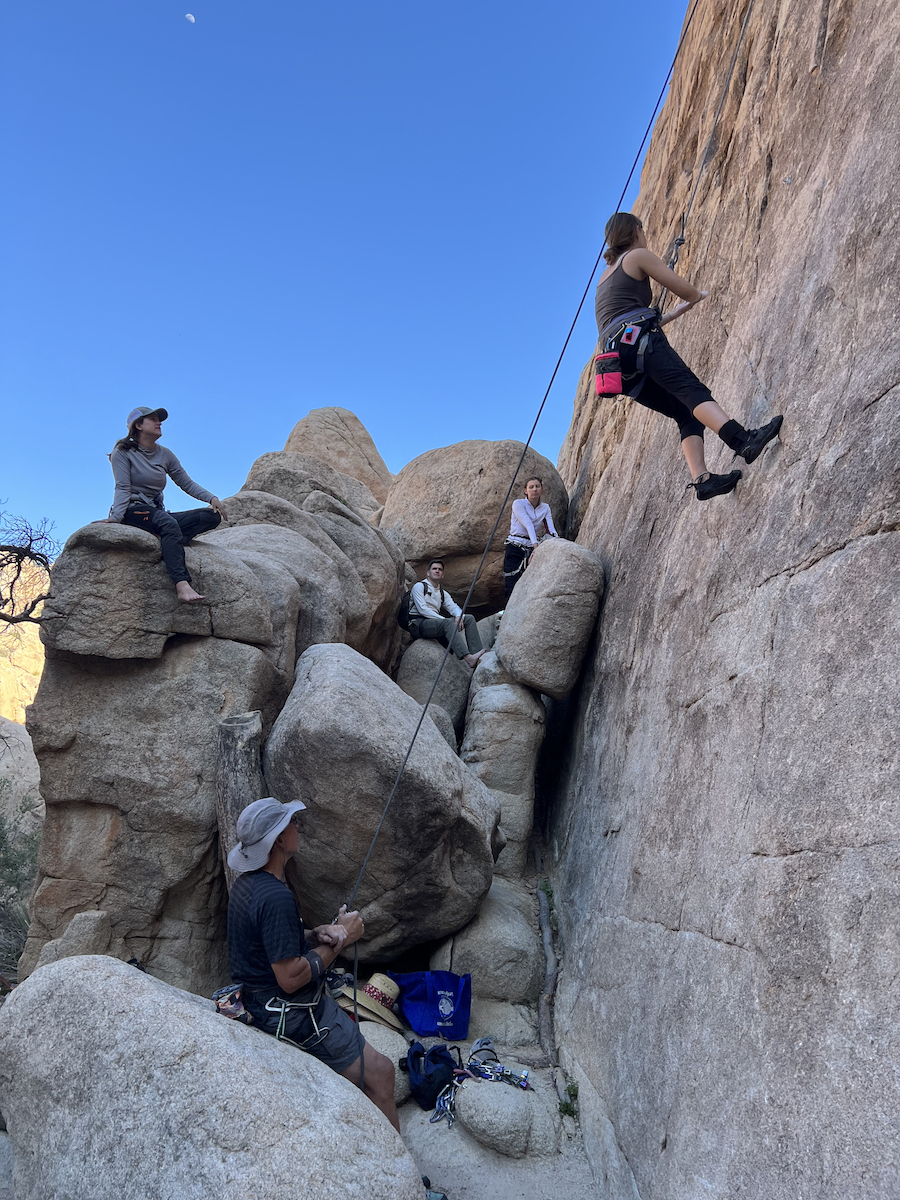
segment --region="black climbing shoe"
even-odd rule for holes
[[[718,495],[726,494],[734,490],[742,475],[741,470],[735,470],[725,475],[707,472],[700,476],[686,487],[695,489],[697,500],[704,501]]]
[[[773,419],[761,428],[744,431],[743,445],[739,448],[735,447],[735,457],[741,456],[749,465],[759,457],[766,445],[778,435],[783,421],[783,416],[779,415]]]

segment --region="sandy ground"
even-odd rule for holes
[[[528,1157],[516,1160],[489,1150],[468,1134],[457,1122],[449,1129],[445,1121],[435,1125],[429,1123],[430,1114],[421,1110],[412,1100],[400,1108],[400,1121],[403,1138],[422,1173],[430,1177],[433,1189],[445,1191],[450,1200],[567,1200],[596,1200],[599,1193],[580,1144],[580,1136],[568,1137],[562,1153],[547,1157]],[[505,1086],[499,1083],[484,1086]]]

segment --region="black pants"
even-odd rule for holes
[[[531,553],[531,547],[512,544],[506,544],[504,550],[503,571],[506,602],[508,601],[512,591],[524,571],[526,565]]]
[[[634,398],[636,402],[674,420],[678,424],[681,440],[691,436],[703,437],[704,427],[693,415],[693,410],[699,405],[714,400],[707,386],[700,381],[671,347],[662,331],[656,330],[650,333],[644,359],[645,382],[642,389]],[[636,369],[637,346],[620,345],[618,347],[624,375],[632,375]],[[625,379],[626,395],[628,386],[635,387],[641,376]]]
[[[220,514],[209,508],[170,513],[153,505],[137,503],[129,506],[122,522],[151,532],[160,538],[163,559],[173,582],[192,581],[186,566],[183,546],[195,536],[218,526],[221,521]]]

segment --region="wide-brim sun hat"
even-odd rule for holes
[[[295,801],[284,804],[272,796],[254,801],[241,812],[236,823],[236,833],[240,841],[227,855],[227,864],[234,872],[243,873],[258,870],[266,864],[276,837],[287,827],[293,814],[306,808],[303,802]]]
[[[157,408],[137,407],[130,412],[127,419],[126,426],[130,430],[133,424],[138,421],[148,417],[157,416],[161,422],[168,419],[168,413],[166,409],[161,407]]]
[[[375,973],[367,982],[358,987],[356,998],[358,1008],[365,1011],[359,1015],[365,1016],[385,1024],[397,1030],[403,1030],[403,1023],[397,1015],[400,990],[397,984],[386,975]],[[353,1009],[353,987],[344,987],[337,1002],[341,1008],[352,1013]]]

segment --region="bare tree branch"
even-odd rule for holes
[[[40,607],[49,594],[49,574],[52,563],[60,549],[59,543],[52,535],[53,524],[44,519],[35,527],[25,519],[0,510],[0,621],[9,626],[27,622],[38,624],[40,620]]]

